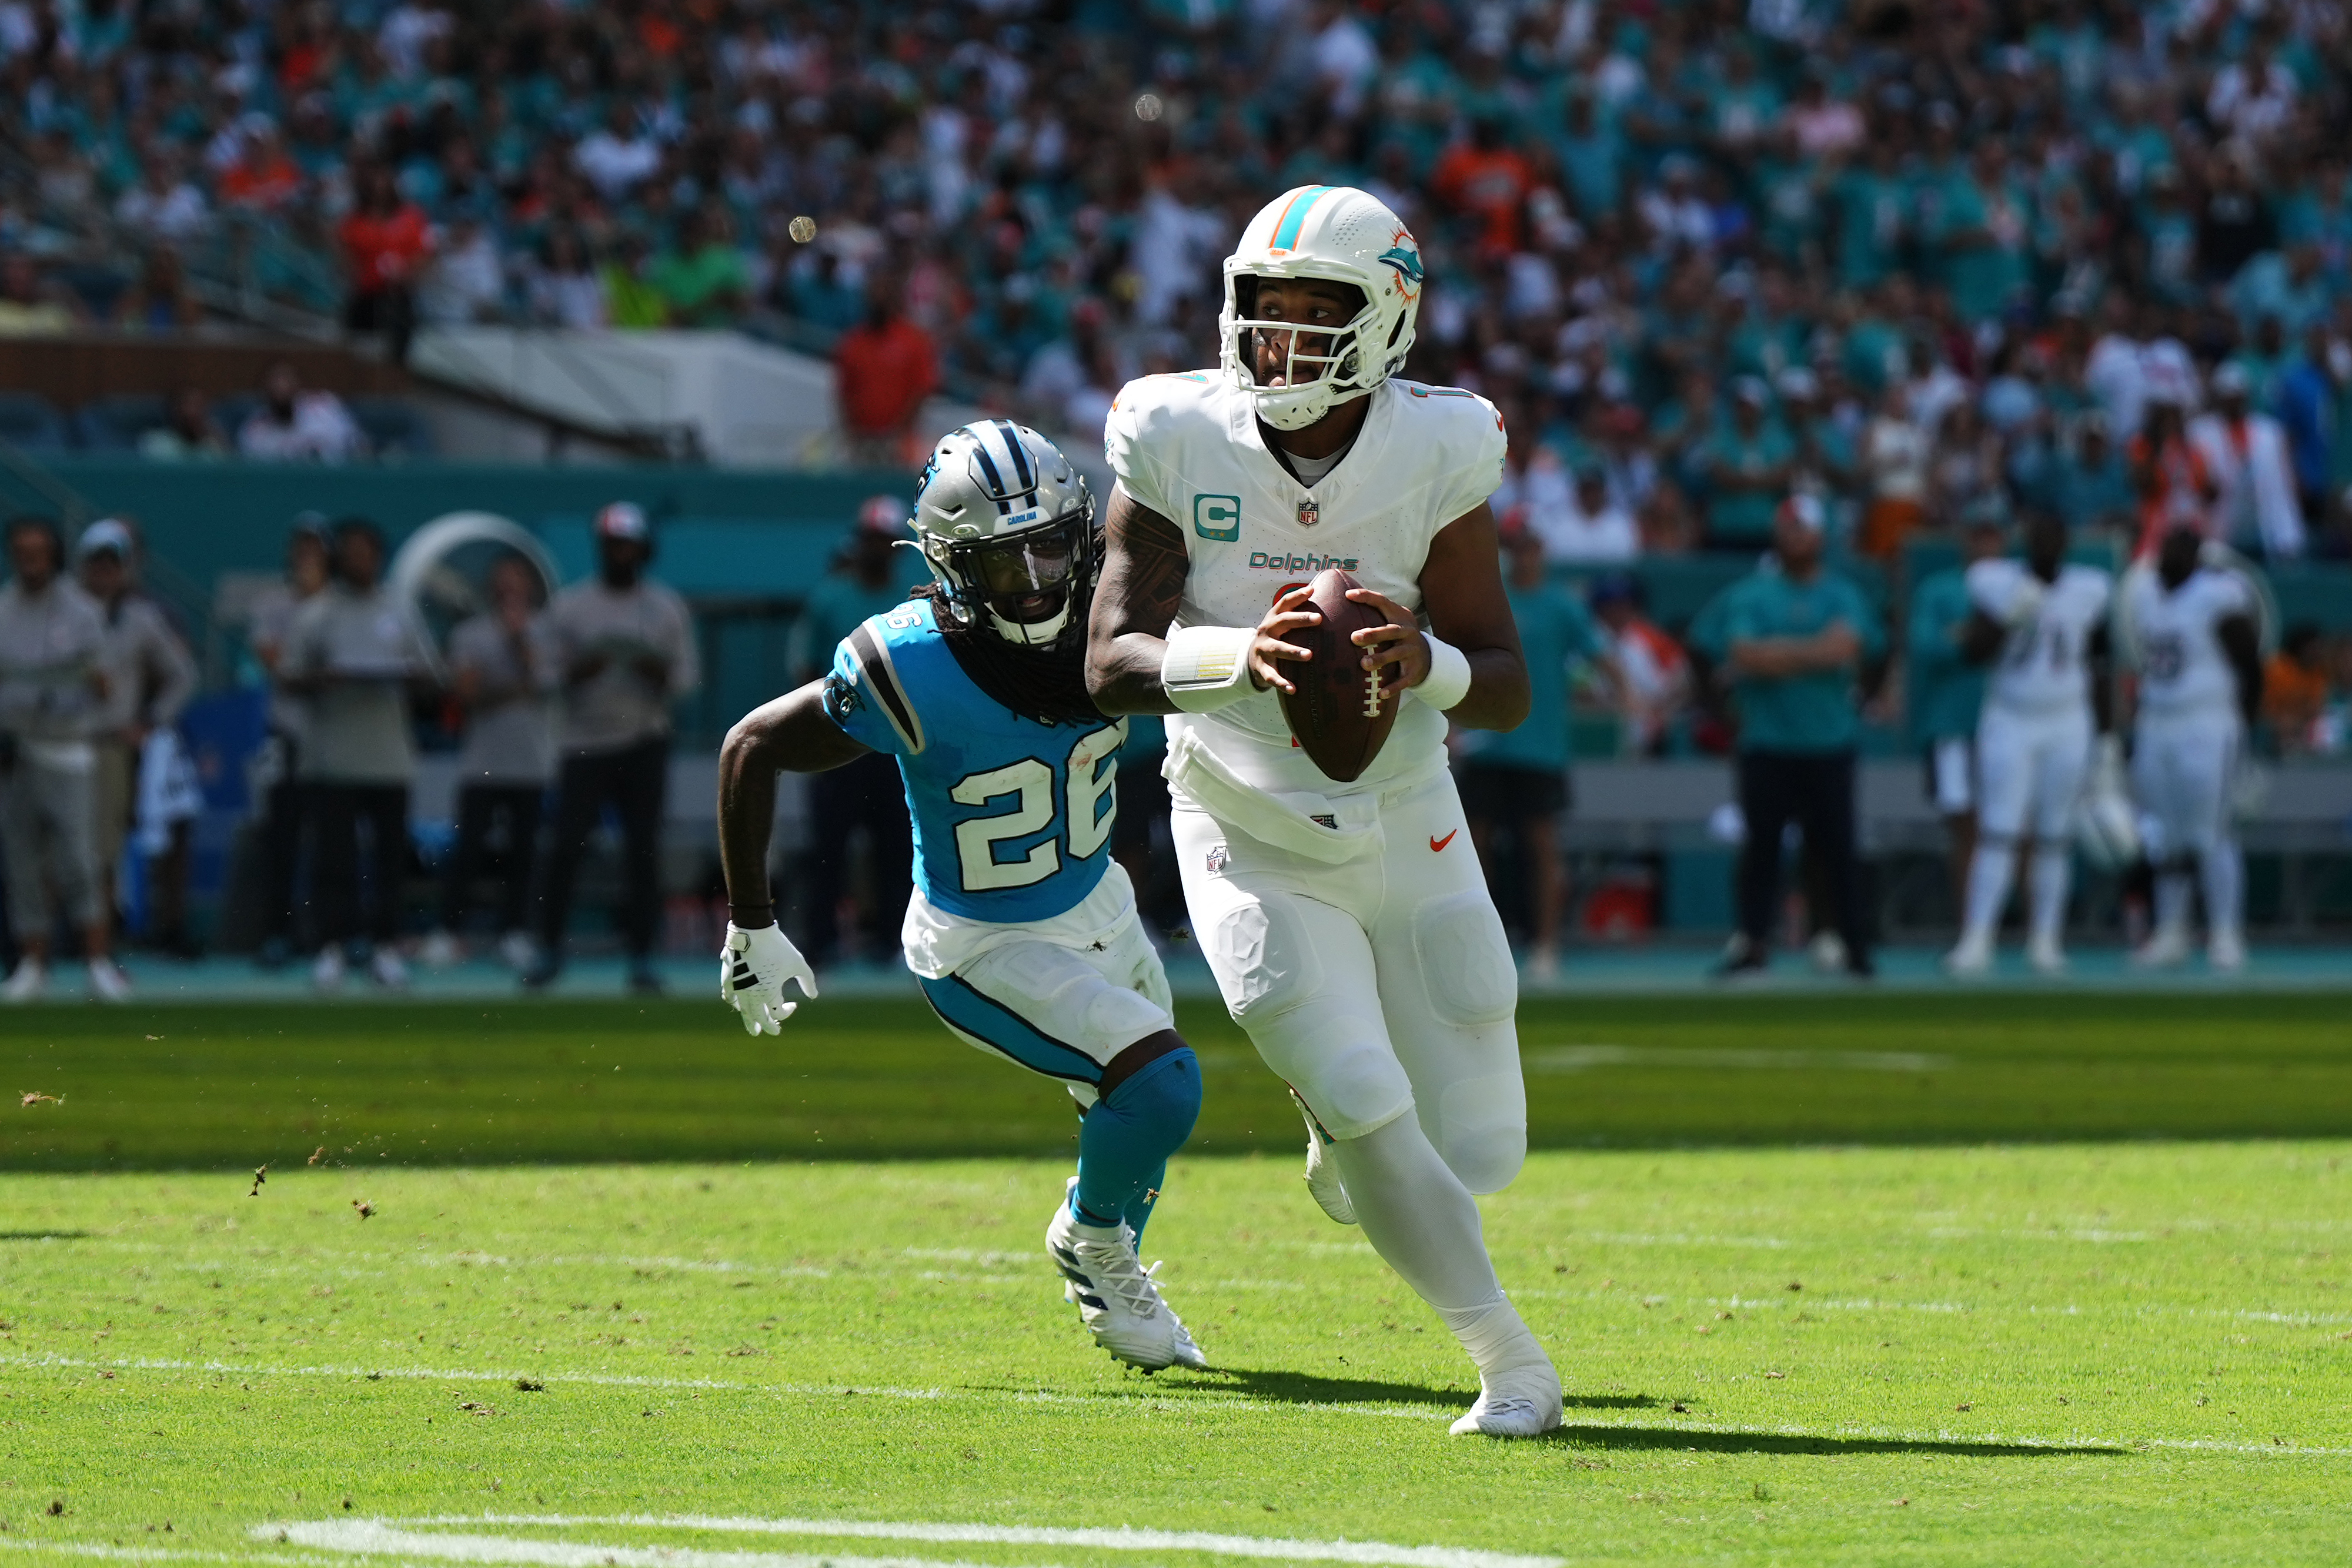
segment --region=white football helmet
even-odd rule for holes
[[[1417,308],[1424,277],[1420,246],[1396,214],[1380,200],[1357,188],[1319,186],[1297,187],[1264,207],[1248,224],[1236,250],[1223,264],[1223,302],[1220,316],[1221,364],[1230,380],[1252,397],[1259,417],[1277,431],[1305,428],[1341,403],[1367,394],[1402,368],[1414,341]],[[1328,333],[1299,332],[1297,323],[1255,319],[1255,283],[1259,278],[1317,278],[1352,285],[1366,301],[1352,320]],[[1280,386],[1259,386],[1249,340],[1259,330],[1291,334],[1286,367]]]
[[[1094,502],[1085,479],[1053,443],[1033,429],[997,418],[974,422],[947,434],[936,445],[920,477],[911,522],[927,565],[961,621],[1016,645],[1043,648],[1058,641],[1083,612],[1095,567]]]

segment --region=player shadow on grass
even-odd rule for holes
[[[1152,1377],[1144,1392],[1163,1396],[1191,1392],[1212,1396],[1225,1394],[1304,1405],[1432,1405],[1465,1410],[1477,1396],[1475,1387],[1445,1387],[1361,1378],[1338,1378],[1282,1369],[1213,1367]],[[1641,1409],[1660,1407],[1664,1402],[1652,1396],[1637,1395],[1570,1396],[1565,1401],[1570,1409]]]
[[[25,1230],[21,1231],[0,1231],[0,1243],[61,1240],[76,1240],[90,1239],[93,1233],[86,1230]]]
[[[1846,1437],[1821,1435],[1732,1432],[1663,1427],[1577,1425],[1571,1422],[1548,1435],[1548,1440],[1612,1448],[1826,1457],[1885,1454],[1935,1455],[1974,1458],[2038,1458],[2127,1455],[2131,1450],[2111,1443],[2067,1445],[1955,1439]]]

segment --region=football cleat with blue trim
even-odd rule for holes
[[[1123,1224],[1114,1229],[1079,1224],[1066,1195],[1045,1233],[1048,1254],[1065,1279],[1065,1299],[1078,1306],[1082,1322],[1096,1341],[1116,1359],[1149,1373],[1177,1364],[1202,1369],[1207,1362],[1177,1315],[1162,1299],[1153,1275],[1159,1264],[1144,1269],[1136,1251],[1133,1231]]]

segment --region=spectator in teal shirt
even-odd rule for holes
[[[809,779],[810,835],[804,952],[821,968],[844,956],[839,912],[849,893],[853,839],[861,829],[867,834],[875,898],[858,934],[860,953],[868,957],[886,957],[895,947],[912,883],[911,821],[895,758],[876,751]],[[908,537],[908,503],[895,497],[877,496],[864,503],[850,538],[830,573],[810,592],[790,642],[789,660],[795,686],[815,678],[830,667],[835,647],[865,619],[891,611],[908,598],[909,574],[920,569],[915,551],[898,551],[896,542]]]
[[[1514,521],[1502,534],[1509,562],[1505,588],[1519,634],[1531,689],[1530,714],[1519,727],[1507,732],[1471,731],[1463,733],[1460,791],[1474,843],[1492,882],[1497,867],[1507,862],[1525,868],[1530,973],[1547,978],[1557,969],[1559,927],[1568,892],[1558,843],[1558,820],[1570,803],[1568,771],[1571,758],[1570,673],[1575,664],[1605,657],[1605,646],[1580,596],[1546,580],[1542,540],[1522,523]],[[1497,858],[1497,836],[1507,837],[1510,846]],[[1497,907],[1511,912],[1497,888]]]
[[[2002,555],[2006,539],[2000,514],[1989,508],[1968,515],[1961,536],[1963,558],[1960,565],[1927,576],[1915,590],[1908,606],[1907,692],[1911,736],[1924,754],[1928,794],[1948,828],[1952,883],[1956,902],[1965,888],[1976,835],[1974,739],[1989,668],[1962,658],[1959,638],[1974,610],[1964,580],[1969,565]]]
[[[905,524],[910,513],[907,503],[896,497],[876,496],[862,504],[856,526],[826,576],[810,591],[790,637],[787,660],[794,685],[822,677],[830,668],[837,644],[866,618],[889,612],[908,599],[914,585],[928,579],[916,551],[897,549],[898,541],[910,538]]]
[[[1762,970],[1769,963],[1768,931],[1779,898],[1784,831],[1795,821],[1820,863],[1849,970],[1859,978],[1873,976],[1856,874],[1855,753],[1859,727],[1855,685],[1862,664],[1883,650],[1883,633],[1859,590],[1822,564],[1826,513],[1818,499],[1800,493],[1782,502],[1774,517],[1773,553],[1752,575],[1732,585],[1695,623],[1694,637],[1730,683],[1738,713],[1738,793],[1746,830],[1738,878],[1739,929],[1717,973],[1727,978]]]
[[[1759,378],[1742,376],[1734,383],[1731,423],[1713,430],[1696,444],[1692,459],[1707,486],[1706,520],[1709,543],[1719,545],[1759,545],[1771,536],[1775,504],[1790,482],[1797,446],[1785,429],[1768,418],[1769,392]]]
[[[2130,523],[2140,504],[2127,465],[2109,436],[2104,413],[2088,409],[2076,416],[2069,432],[2021,479],[2021,488],[2042,507],[2063,518],[2072,532],[2082,533],[2118,520]]]

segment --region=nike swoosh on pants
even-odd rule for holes
[[[1442,852],[1454,839],[1460,830],[1451,831],[1442,838],[1431,837],[1428,843],[1433,852]]]

